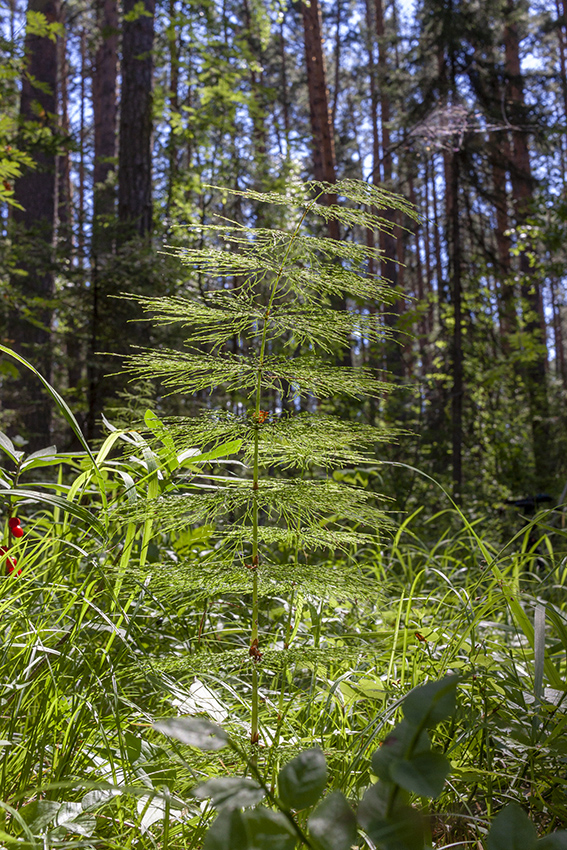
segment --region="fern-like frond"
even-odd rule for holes
[[[255,391],[259,377],[264,388],[284,392],[287,385],[291,385],[294,394],[300,396],[329,397],[339,393],[354,398],[366,396],[379,397],[393,389],[393,385],[376,379],[371,369],[363,367],[343,367],[333,366],[318,357],[306,355],[293,358],[275,355],[268,356],[261,360],[254,353],[247,357],[229,354],[210,354],[148,349],[127,357],[125,371],[136,374],[149,373],[161,379],[165,387],[183,391],[188,394],[223,387],[227,392],[239,390],[248,395]]]
[[[227,562],[204,559],[169,561],[151,565],[151,569],[131,573],[131,578],[150,588],[152,592],[161,599],[167,599],[187,592],[195,602],[216,597],[234,594],[240,597],[252,593],[253,574],[245,559]],[[330,595],[349,600],[380,594],[374,577],[362,574],[358,565],[344,561],[314,565],[293,562],[278,564],[263,560],[256,571],[258,582],[258,593],[260,598],[271,598],[289,593],[295,588],[318,598],[326,598]]]
[[[193,675],[202,669],[212,673],[242,673],[252,670],[256,664],[257,669],[272,674],[289,668],[304,669],[312,669],[329,663],[348,662],[352,665],[363,655],[358,648],[329,646],[321,648],[296,644],[288,649],[265,649],[259,662],[251,658],[247,650],[243,649],[215,652],[202,651],[177,657],[171,656],[165,659],[157,659],[147,666],[153,672],[157,670],[168,674],[172,673]]]

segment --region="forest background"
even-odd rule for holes
[[[349,309],[376,313],[377,320],[402,332],[397,344],[352,339],[351,362],[368,365],[400,387],[387,401],[340,412],[359,420],[400,427],[410,432],[383,456],[411,464],[445,484],[469,509],[494,510],[508,498],[549,491],[557,504],[567,478],[564,237],[566,214],[567,17],[565,1],[423,0],[412,7],[381,0],[336,0],[332,3],[198,2],[115,0],[29,0],[28,6],[9,0],[1,7],[0,234],[3,342],[28,358],[65,395],[89,440],[101,433],[101,413],[118,420],[127,406],[179,414],[205,400],[169,401],[155,385],[129,385],[107,353],[124,354],[132,344],[172,342],[175,333],[128,321],[136,315],[132,304],[110,297],[125,292],[152,295],[177,293],[199,284],[162,247],[199,244],[194,226],[214,223],[219,215],[246,224],[271,224],[255,206],[210,187],[280,191],[292,179],[360,178],[400,194],[417,207],[421,221],[404,220],[398,212],[384,212],[390,232],[355,234],[384,252],[379,268],[367,268],[393,283],[399,298],[393,305],[348,302]],[[75,445],[30,373],[1,361],[2,429],[27,439],[29,451],[56,442],[63,451]],[[439,492],[404,468],[373,473],[401,510],[428,498],[435,509]],[[330,236],[345,236],[332,221]]]
[[[212,776],[248,793],[256,766],[275,807],[229,815],[246,828],[284,816],[311,837],[303,845],[347,849],[360,828],[385,850],[474,844],[491,850],[567,847],[567,834],[554,832],[565,825],[565,510],[540,513],[528,529],[511,504],[528,515],[539,493],[551,507],[567,502],[565,238],[567,220],[567,0],[3,0],[0,26],[0,343],[3,351],[20,353],[56,390],[45,392],[18,355],[0,359],[0,494],[7,517],[0,549],[0,841],[23,846],[227,848],[203,798]],[[320,823],[285,792],[298,757],[320,763],[317,793],[307,801],[313,807],[327,784],[326,757],[332,791],[319,805],[336,809],[337,792],[351,831],[313,844]],[[262,300],[263,265],[287,231],[294,267],[275,316]],[[314,180],[317,193],[339,185],[339,205],[302,219],[300,235],[291,184]],[[196,757],[205,716],[226,728],[238,745],[218,760]],[[396,725],[403,710],[410,743],[400,755],[402,774],[372,751]],[[250,409],[250,371],[226,372],[230,362],[295,362],[274,382],[270,368],[256,365],[256,402]],[[312,327],[297,324],[305,270],[320,287]],[[344,368],[368,366],[367,385],[395,386],[364,401]],[[236,311],[224,326],[211,318],[218,289]],[[419,731],[440,724],[407,780]],[[142,369],[134,379],[120,373],[132,345],[147,349],[129,360]],[[434,720],[430,708],[445,687],[456,697]],[[417,794],[425,819],[395,806]],[[346,280],[348,296],[324,289],[324,279]],[[199,716],[151,728],[164,713]],[[138,305],[155,306],[163,321],[155,328]],[[398,432],[395,440],[379,442],[369,425]],[[371,440],[371,460],[344,447]],[[159,732],[190,746],[190,763]],[[369,260],[354,284],[347,262]],[[345,263],[324,263],[329,243]],[[378,209],[383,189],[400,196]],[[190,354],[170,356],[189,336]],[[386,815],[373,797],[388,793]]]

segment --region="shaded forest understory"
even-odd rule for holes
[[[567,391],[565,274],[567,246],[567,0],[417,0],[337,0],[270,4],[260,0],[122,0],[9,0],[0,6],[0,499],[4,529],[0,555],[0,847],[168,850],[427,850],[449,846],[479,850],[566,850],[567,619],[566,614]]]
[[[124,292],[149,296],[193,292],[200,285],[161,249],[201,244],[198,227],[229,219],[245,225],[270,226],[276,221],[255,204],[212,187],[280,191],[293,180],[355,178],[397,193],[416,207],[419,219],[385,209],[386,228],[355,233],[355,237],[383,251],[381,260],[369,259],[367,272],[390,282],[399,296],[391,303],[349,297],[348,310],[375,315],[377,323],[401,331],[396,345],[352,339],[350,362],[367,364],[401,388],[388,399],[342,412],[363,422],[397,426],[411,432],[386,457],[407,462],[440,480],[469,506],[494,509],[507,499],[547,492],[558,502],[566,482],[564,396],[567,378],[564,347],[564,289],[567,25],[563,3],[422,1],[412,11],[382,0],[268,7],[259,2],[238,4],[125,2],[66,3],[31,0],[27,10],[12,2],[3,13],[0,189],[4,343],[22,353],[65,394],[89,439],[102,435],[101,411],[127,406],[118,362],[105,353],[125,354],[133,344],[175,345],[175,332],[156,334],[145,324],[127,323],[137,315],[131,303],[112,297]],[[30,376],[3,361],[2,412],[4,431],[27,438],[31,447],[72,446],[71,438]],[[403,509],[411,498],[413,478],[399,471],[384,484]],[[146,394],[163,414],[179,412],[156,387],[129,386],[134,399]],[[351,238],[350,228],[332,221],[318,230],[336,239]],[[207,402],[183,400],[184,411]],[[238,350],[238,339],[225,343],[226,350]]]

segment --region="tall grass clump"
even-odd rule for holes
[[[333,469],[375,461],[375,446],[386,437],[379,429],[330,415],[326,400],[380,398],[390,389],[375,369],[350,363],[350,348],[379,347],[389,333],[379,309],[397,297],[389,284],[367,273],[377,251],[350,240],[338,241],[318,235],[331,218],[355,236],[390,226],[377,213],[386,208],[414,215],[404,200],[357,181],[344,181],[332,187],[316,181],[283,194],[235,193],[255,203],[286,207],[293,224],[289,229],[250,227],[233,223],[205,226],[200,236],[213,247],[178,249],[178,257],[189,269],[189,284],[182,296],[137,299],[158,325],[179,324],[188,332],[184,350],[140,350],[129,357],[125,368],[134,375],[155,378],[165,391],[201,401],[201,413],[167,422],[152,421],[153,435],[173,457],[201,445],[199,460],[215,459],[215,447],[232,451],[234,463],[215,475],[196,466],[180,482],[179,492],[154,497],[126,512],[128,522],[155,523],[162,531],[189,541],[173,558],[151,566],[153,592],[182,593],[203,611],[198,635],[170,661],[160,659],[156,669],[214,676],[226,683],[226,673],[235,673],[249,699],[249,741],[253,747],[278,743],[284,710],[284,688],[294,671],[313,669],[348,652],[344,647],[322,646],[319,599],[331,596],[344,599],[376,595],[377,587],[354,556],[358,546],[372,542],[388,522],[371,491],[333,479]],[[205,545],[191,545],[191,535],[199,528],[209,530]],[[272,714],[263,734],[260,721],[261,699]],[[303,608],[311,610],[311,630],[299,630]],[[331,191],[342,203],[328,203]],[[215,392],[226,404],[215,404]]]

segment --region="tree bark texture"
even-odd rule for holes
[[[52,134],[56,132],[58,48],[56,40],[27,32],[25,40],[25,60],[20,102],[20,119],[23,124],[38,131],[38,140],[26,146],[37,167],[24,173],[15,185],[15,199],[24,209],[14,209],[15,237],[21,250],[18,266],[26,275],[12,278],[14,307],[9,318],[8,343],[31,362],[47,380],[51,380],[52,362],[51,326],[53,311],[54,279],[54,242],[57,201],[56,148]],[[4,405],[17,409],[13,427],[29,440],[29,449],[34,450],[49,443],[51,427],[51,399],[40,390],[39,383],[28,370],[23,369],[16,384],[5,386]],[[58,22],[60,14],[59,0],[29,0],[28,11],[43,14],[48,23]]]
[[[313,171],[316,180],[329,183],[336,183],[336,167],[335,148],[330,110],[323,49],[321,12],[318,0],[312,0],[309,4],[302,2],[302,8],[306,64],[313,146]],[[340,237],[338,222],[333,220],[328,223],[329,235],[337,241]],[[336,196],[329,194],[326,199],[329,204],[336,202]]]
[[[143,8],[134,0],[124,0],[123,7],[122,54],[122,79],[120,113],[119,172],[118,208],[120,221],[125,225],[127,234],[144,236],[150,233],[152,228],[152,194],[151,187],[152,85],[155,0],[143,0]]]
[[[118,13],[116,0],[97,0],[96,12],[100,39],[94,59],[93,88],[94,146],[93,181],[94,185],[93,234],[93,254],[110,250],[109,239],[105,237],[104,216],[113,216],[115,208],[114,190],[108,184],[111,174],[116,169],[115,159],[117,151],[117,97],[118,47]]]
[[[533,342],[539,345],[539,352],[526,363],[523,369],[530,409],[535,470],[534,487],[544,489],[552,476],[552,461],[549,450],[549,411],[546,380],[547,364],[545,326],[541,288],[526,251],[522,251],[519,259],[522,299],[526,312],[525,330]],[[506,85],[506,105],[512,125],[512,153],[510,163],[510,174],[516,226],[519,230],[527,221],[533,196],[534,182],[532,173],[526,128],[526,108],[520,60],[520,35],[515,14],[516,8],[514,2],[510,0],[506,7],[506,22],[504,30]]]
[[[452,281],[453,329],[452,352],[452,362],[453,382],[451,403],[452,417],[452,463],[453,497],[456,503],[460,503],[463,485],[462,464],[463,418],[463,398],[464,394],[463,373],[462,305],[462,255],[459,210],[460,158],[462,153],[458,150],[452,152],[451,165],[451,185],[449,217],[449,227],[451,236],[450,247],[451,254],[450,263]]]

